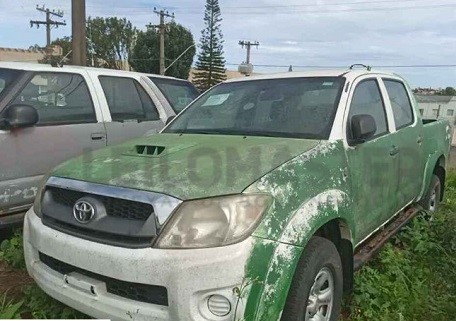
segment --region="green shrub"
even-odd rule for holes
[[[33,285],[25,288],[24,293],[24,311],[31,314],[33,318],[40,319],[80,319],[87,318],[85,315],[69,307],[50,297],[37,286]]]
[[[431,216],[426,212],[421,213],[415,218],[396,236],[382,249],[377,258],[361,269],[355,276],[355,291],[346,303],[346,308],[350,315],[348,320],[355,321],[365,321],[369,320],[382,321],[448,321],[456,319],[456,175],[450,174],[447,179],[446,198],[437,214]]]
[[[25,264],[23,246],[23,240],[22,231],[18,229],[11,238],[0,243],[0,260],[5,262],[9,265],[15,268],[20,269],[25,269]]]
[[[21,319],[20,310],[23,304],[23,300],[14,304],[12,300],[8,301],[5,293],[2,298],[0,300],[0,319]]]

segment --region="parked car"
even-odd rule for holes
[[[155,76],[153,82],[145,75],[133,72],[72,66],[60,68],[39,64],[0,62],[0,172],[0,228],[22,220],[24,211],[32,205],[40,181],[44,174],[61,162],[86,152],[141,136],[147,133],[159,131],[164,125],[168,118],[175,115],[173,108],[181,108],[180,101],[187,103],[197,95],[192,90],[193,86],[189,82]],[[175,82],[185,88],[190,88],[185,95],[172,88],[163,93],[159,88],[160,81]]]
[[[171,77],[161,76],[153,74],[147,74],[147,76],[151,81],[156,88],[154,88],[158,98],[163,104],[168,104],[172,107],[176,114],[180,112],[188,105],[199,96],[200,93],[192,83],[186,80],[179,79]]]
[[[94,317],[116,320],[214,320],[259,320],[264,321],[337,320],[343,292],[352,290],[354,268],[378,244],[416,213],[421,206],[434,212],[442,198],[449,151],[450,129],[446,120],[423,124],[411,91],[404,80],[395,74],[361,70],[345,70],[265,75],[227,81],[207,91],[182,112],[158,134],[97,151],[90,159],[81,157],[68,161],[50,173],[24,223],[24,248],[28,272],[46,293],[72,307]]]

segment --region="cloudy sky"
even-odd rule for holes
[[[397,72],[406,77],[413,86],[456,87],[456,0],[303,0],[219,0],[223,19],[222,26],[225,42],[225,56],[228,69],[237,69],[237,65],[245,59],[245,51],[238,44],[238,40],[255,40],[260,42],[260,48],[252,50],[252,60],[258,72],[274,72],[287,71],[290,64],[294,70],[305,70],[307,66],[321,67],[336,66],[344,67],[354,63],[362,63]],[[158,22],[158,18],[153,12],[154,7],[166,9],[175,13],[176,21],[190,29],[198,41],[203,26],[203,15],[205,0],[87,0],[87,16],[112,16],[125,17],[140,29],[145,29],[145,24]],[[35,43],[45,45],[45,29],[30,28],[29,19],[42,20],[45,15],[35,10],[36,4],[45,5],[52,9],[64,10],[66,21],[70,22],[70,0],[48,0],[44,3],[38,3],[34,0],[0,0],[0,47],[27,48]],[[72,34],[70,25],[52,31],[53,38]],[[395,66],[411,66],[454,65],[442,67],[407,68]]]

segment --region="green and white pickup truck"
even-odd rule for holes
[[[333,321],[338,318],[343,292],[352,288],[354,270],[384,241],[377,236],[390,235],[421,207],[435,211],[442,197],[451,136],[449,124],[443,120],[423,124],[411,91],[403,79],[395,74],[361,70],[348,70],[281,74],[232,80],[214,87],[190,105],[158,134],[94,152],[69,161],[55,169],[44,182],[33,208],[27,213],[24,225],[24,245],[28,271],[42,289],[55,298],[91,316],[116,320],[197,321],[254,320]]]

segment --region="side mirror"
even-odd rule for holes
[[[38,122],[39,118],[38,112],[33,106],[28,105],[14,104],[16,105],[11,105],[5,109],[0,120],[0,129],[9,129],[16,128],[29,127],[34,125]]]
[[[170,116],[166,121],[165,125],[167,125],[177,116],[174,115],[172,116]]]
[[[374,135],[377,129],[376,124],[374,119],[371,115],[363,114],[355,115],[351,118],[351,132],[352,136],[351,143],[356,144],[363,143]]]

